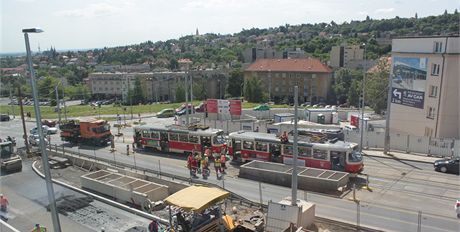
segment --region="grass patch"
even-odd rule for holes
[[[100,108],[87,105],[76,105],[67,107],[67,117],[70,118],[84,116],[93,116],[97,117],[105,115],[115,115],[119,114],[122,115],[126,114],[126,118],[131,117],[131,111],[135,118],[138,114],[155,113],[167,108],[177,108],[184,103],[172,103],[170,104],[163,104],[141,105],[126,106],[102,105]],[[42,119],[54,119],[58,118],[58,113],[54,112],[55,106],[40,106],[41,113]],[[14,110],[11,105],[0,105],[0,114],[6,114],[13,115],[13,111],[15,115],[19,115],[20,111],[18,106],[13,106]],[[24,115],[29,111],[34,118],[35,114],[33,106],[24,106]],[[250,109],[254,107],[259,105],[259,103],[253,103],[243,102],[243,108]],[[270,108],[288,108],[288,105],[271,105]],[[194,106],[198,105],[201,101],[194,101]],[[61,111],[61,118],[64,118],[64,113],[62,108]],[[111,116],[103,118],[114,119],[116,117],[109,117]]]

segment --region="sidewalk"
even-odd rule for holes
[[[370,156],[375,157],[392,159],[397,160],[412,161],[416,162],[429,163],[433,163],[437,160],[441,159],[443,158],[435,157],[431,157],[427,155],[419,154],[407,153],[396,151],[391,151],[387,154],[384,154],[382,150],[363,150],[365,156]]]

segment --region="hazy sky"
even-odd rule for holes
[[[364,20],[367,14],[373,19],[390,18],[395,16],[406,17],[413,17],[417,11],[419,17],[442,14],[446,8],[450,13],[460,6],[460,0],[167,0],[163,1],[153,0],[0,0],[1,18],[0,17],[1,28],[0,53],[25,51],[24,39],[20,29],[31,27],[41,27],[45,32],[41,34],[30,35],[32,50],[36,51],[39,44],[43,51],[53,45],[56,49],[95,48],[134,44],[149,40],[154,41],[171,39],[194,33],[197,27],[200,33],[219,33],[224,34],[240,32],[242,28],[248,29],[254,27],[263,28],[280,26],[287,23],[293,25],[304,23],[335,22],[339,23],[352,20]]]

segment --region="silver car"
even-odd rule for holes
[[[57,134],[58,130],[56,127],[50,127],[46,125],[42,125],[42,130],[45,135],[52,134]],[[38,131],[36,126],[35,128],[31,129],[30,132],[32,134],[38,134]]]
[[[38,146],[40,141],[39,138],[38,134],[32,134],[30,135],[29,136],[28,141],[30,145],[34,146]],[[48,145],[48,141],[45,137],[44,140],[45,146]]]

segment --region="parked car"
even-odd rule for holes
[[[460,166],[459,167],[460,158],[457,158],[453,159],[448,159],[436,160],[434,163],[434,167],[435,171],[439,171],[444,173],[448,173],[459,174],[459,170]]]
[[[350,125],[345,125],[344,128],[344,130],[351,131],[358,131],[358,128],[356,126]]]
[[[45,125],[49,127],[55,127],[57,122],[56,120],[49,120],[45,119],[43,120],[42,121],[42,125]]]
[[[186,104],[182,104],[181,106],[175,109],[175,110],[176,115],[184,115],[186,113],[185,108],[186,108],[185,105]],[[189,113],[194,113],[192,112],[193,110],[193,106],[192,104],[188,104]]]
[[[9,115],[5,114],[1,114],[0,117],[0,121],[10,121],[10,119]]]
[[[457,198],[456,202],[455,207],[454,206],[457,216],[457,218],[460,219],[460,198]]]
[[[270,110],[270,107],[268,105],[264,104],[260,105],[259,105],[253,108],[254,111],[265,111]]]
[[[170,108],[166,108],[168,109],[164,109],[157,113],[157,118],[163,118],[172,117],[176,114],[175,113],[174,109]]]
[[[46,125],[42,125],[42,129],[44,134],[46,135],[51,134],[57,134],[57,130],[59,130],[55,127],[50,127]],[[35,128],[31,129],[30,132],[32,134],[38,134],[38,131],[36,126]]]
[[[195,111],[197,112],[201,112],[201,113],[206,111],[206,104],[207,103],[204,102],[200,103],[196,108],[195,106]]]
[[[39,140],[40,142],[38,134],[31,134],[30,136],[29,134],[28,140],[29,144],[33,146],[38,146],[39,144]],[[45,138],[44,137],[45,146],[48,145],[48,140]]]

